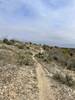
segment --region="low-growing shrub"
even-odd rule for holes
[[[36,57],[40,59],[44,62],[49,63],[51,59],[50,58],[46,53],[39,53],[35,55]]]
[[[15,41],[13,40],[9,40],[5,38],[4,40],[3,38],[3,43],[4,43],[8,45],[13,45]]]
[[[18,45],[16,46],[20,49],[24,49],[24,45]]]
[[[73,86],[74,84],[74,82],[71,76],[70,75],[66,75],[65,80],[65,84],[69,86]]]
[[[63,53],[65,54],[69,54],[70,50],[69,48],[62,48]]]
[[[28,46],[25,47],[28,49],[30,49],[30,47]]]
[[[11,44],[14,44],[16,41],[13,39],[10,40]]]
[[[58,73],[58,72],[54,74],[53,77],[54,79],[60,82],[64,83],[64,77],[60,74],[62,73]]]
[[[67,69],[75,71],[75,59],[73,58],[72,58],[68,60],[67,63]]]
[[[30,54],[21,54],[21,52],[18,56],[18,64],[21,65],[33,65],[34,63],[34,62]]]
[[[56,61],[58,61],[58,57],[57,56],[53,56],[53,59]]]
[[[39,53],[35,55],[36,57],[40,58],[44,58],[44,54],[40,53]]]
[[[61,83],[71,87],[72,86],[73,86],[75,82],[73,80],[71,76],[66,74],[67,75],[62,75],[62,74],[57,72],[57,73],[53,75],[53,78]]]
[[[9,44],[8,43],[8,39],[4,38],[6,39],[3,39],[3,43]]]
[[[58,46],[54,46],[54,48],[58,49]]]
[[[73,53],[70,53],[71,58],[73,55]]]
[[[43,47],[42,45],[43,49],[49,51],[50,49],[51,48],[47,45],[43,45]]]

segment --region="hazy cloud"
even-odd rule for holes
[[[9,35],[9,37],[14,37],[25,40],[41,41],[42,42],[51,43],[51,42],[59,45],[61,44],[65,45],[66,44],[73,44],[74,47],[75,41],[75,0],[0,0],[0,36],[3,37],[7,35]]]

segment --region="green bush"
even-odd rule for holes
[[[3,43],[7,43],[6,44],[8,43],[8,39],[4,38],[6,39],[3,39]]]
[[[43,61],[43,62],[50,63],[51,59],[51,57],[45,52],[43,53],[39,53],[35,55],[35,56]]]
[[[9,40],[5,38],[4,40],[3,38],[3,43],[7,44],[8,45],[13,45],[14,44],[14,40]]]

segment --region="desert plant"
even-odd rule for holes
[[[4,40],[3,38],[3,43],[7,44],[8,45],[13,45],[14,43],[14,41],[13,40],[9,40],[5,38]]]
[[[66,76],[64,73],[64,75],[60,73],[58,73],[58,72],[54,74],[53,77],[53,78],[61,83],[71,87],[72,86],[73,86],[75,82],[73,80],[71,76],[66,74]]]
[[[41,53],[39,53],[35,55],[36,57],[40,58],[44,58],[44,55]]]
[[[70,49],[68,48],[62,48],[61,50],[63,53],[65,57],[69,57],[70,55]]]
[[[4,38],[3,41],[3,43],[7,43],[8,41],[8,39]]]
[[[39,53],[35,55],[36,57],[40,59],[44,62],[49,63],[51,62],[51,57],[48,53],[44,52],[45,53]]]
[[[53,47],[58,49],[58,46],[55,46]]]
[[[71,76],[66,74],[65,79],[65,84],[69,86],[73,86],[74,84],[74,82]]]
[[[30,47],[28,46],[25,47],[28,49],[30,49]]]
[[[53,47],[50,47],[50,49],[53,49]]]
[[[70,53],[70,56],[73,56],[73,53]]]
[[[25,53],[31,56],[33,55],[33,53],[29,51],[25,52]]]
[[[49,51],[50,47],[47,45],[43,45],[43,47],[42,45],[43,49]]]
[[[53,56],[53,59],[56,61],[58,61],[58,57],[57,56]]]
[[[34,63],[32,58],[30,54],[26,54],[20,53],[19,55],[18,53],[18,58],[17,63],[20,65],[33,65]]]
[[[58,81],[63,83],[64,79],[65,78],[61,75],[62,74],[58,72],[54,74],[53,77],[54,79]]]
[[[75,59],[74,58],[70,58],[67,62],[67,69],[72,70],[74,70],[75,72]]]
[[[22,45],[18,45],[16,46],[20,49],[24,49],[24,45],[20,44]]]
[[[13,39],[10,40],[11,44],[14,44],[16,41]]]

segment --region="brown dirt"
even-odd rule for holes
[[[43,69],[43,66],[33,57],[34,60],[36,65],[36,70],[38,82],[39,94],[39,100],[56,100],[53,98],[55,98],[53,94],[53,91],[50,87],[50,83],[47,77],[46,76],[46,75]]]

